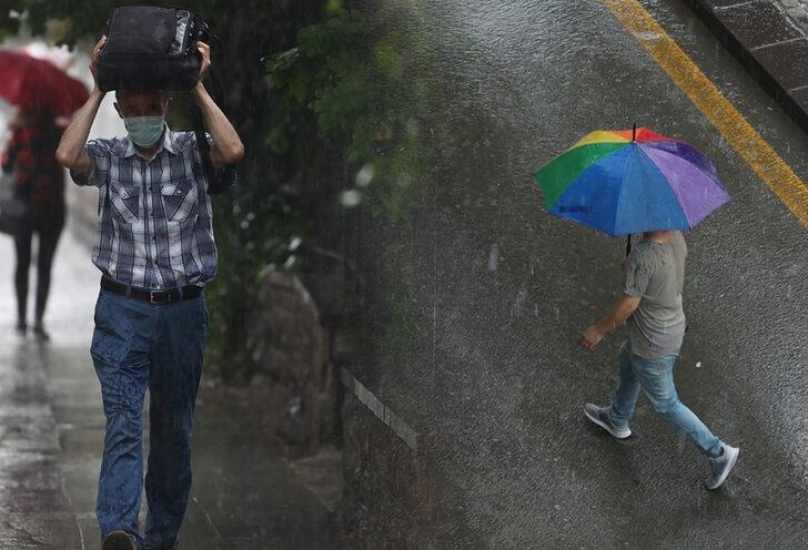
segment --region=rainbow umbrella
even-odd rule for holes
[[[624,131],[597,131],[590,133],[535,174],[536,179],[551,214],[586,225],[612,236],[628,235],[657,230],[690,230],[712,212],[731,200],[720,180],[715,165],[692,145],[663,136],[648,129],[636,128]]]

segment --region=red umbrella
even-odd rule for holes
[[[10,103],[21,107],[44,108],[52,110],[56,116],[69,117],[86,102],[89,96],[88,90],[83,83],[73,78],[50,62],[32,57],[24,53],[4,50],[0,54],[0,96]]]

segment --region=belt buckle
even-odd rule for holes
[[[162,291],[149,291],[149,300],[150,304],[155,305],[159,305],[166,302],[162,298],[161,300]]]

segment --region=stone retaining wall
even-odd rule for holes
[[[410,550],[477,549],[483,547],[465,526],[463,507],[452,486],[442,474],[439,465],[430,461],[421,437],[389,408],[353,377],[349,370],[343,369],[343,383],[347,389],[342,416],[344,438],[343,459],[344,489],[338,508],[337,520],[345,550]]]

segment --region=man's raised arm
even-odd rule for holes
[[[213,140],[213,144],[210,153],[211,160],[214,167],[219,168],[236,162],[241,159],[244,153],[244,147],[235,129],[225,115],[211,97],[202,82],[205,74],[210,66],[210,46],[202,42],[198,42],[197,46],[203,61],[199,81],[193,91],[196,102],[200,108],[205,125]]]
[[[79,173],[86,173],[90,167],[90,158],[84,147],[89,137],[90,130],[105,94],[99,88],[97,82],[97,66],[99,54],[107,39],[104,35],[94,47],[91,60],[90,67],[95,83],[94,88],[84,106],[76,112],[72,121],[63,134],[56,152],[57,162],[64,167]]]

